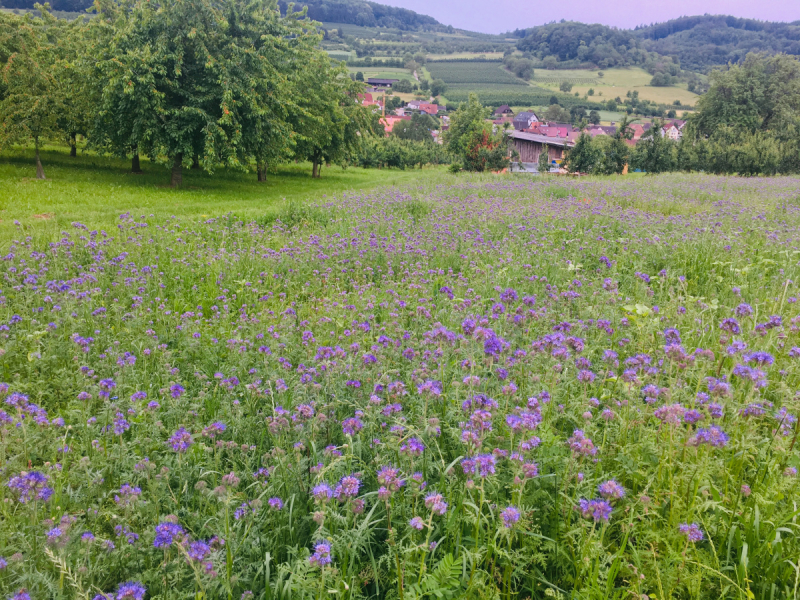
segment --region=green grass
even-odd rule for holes
[[[406,69],[391,67],[373,66],[375,67],[348,67],[348,71],[351,73],[356,73],[361,72],[364,76],[365,80],[368,78],[403,79],[414,81],[413,77],[410,72]]]
[[[683,104],[692,105],[696,102],[697,95],[688,91],[685,84],[666,87],[654,87],[649,85],[653,76],[643,69],[635,67],[619,68],[602,70],[604,76],[599,78],[597,70],[576,69],[572,70],[553,70],[537,69],[531,83],[555,90],[565,81],[573,84],[572,91],[583,97],[591,87],[595,92],[595,96],[588,99],[596,101],[604,101],[618,97],[625,99],[627,92],[638,91],[640,98],[664,104],[672,104],[674,100],[680,100]]]
[[[280,213],[292,204],[352,190],[365,191],[380,186],[402,185],[438,175],[442,169],[408,170],[368,170],[357,168],[323,167],[321,178],[312,180],[310,164],[284,164],[263,183],[258,183],[254,173],[220,170],[211,175],[200,171],[184,169],[184,187],[178,190],[168,187],[169,173],[166,167],[142,159],[143,175],[131,175],[129,161],[82,153],[72,160],[63,148],[48,148],[41,154],[47,180],[36,181],[32,149],[18,149],[0,154],[0,240],[6,241],[12,236],[18,236],[14,222],[18,221],[26,228],[61,230],[75,220],[98,227],[112,227],[119,214],[129,211],[137,215],[217,216],[229,213],[251,217]]]

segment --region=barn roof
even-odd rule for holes
[[[574,141],[567,138],[558,138],[526,132],[518,131],[516,130],[510,133],[510,137],[514,139],[539,143],[551,146],[566,147],[574,145]]]

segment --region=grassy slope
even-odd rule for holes
[[[624,98],[628,91],[639,91],[640,98],[670,105],[675,100],[679,100],[683,103],[693,105],[699,96],[688,91],[685,86],[653,87],[648,84],[653,77],[642,68],[617,68],[603,70],[604,77],[599,78],[595,70],[547,70],[537,69],[534,78],[530,83],[556,90],[562,81],[569,81],[573,83],[573,92],[578,92],[582,97],[592,87],[595,91],[595,95],[592,100],[605,100],[617,97]]]
[[[129,162],[85,153],[71,160],[63,149],[50,148],[41,155],[48,180],[36,181],[31,151],[26,149],[0,154],[0,247],[12,236],[18,236],[14,221],[19,220],[24,227],[48,228],[57,233],[75,220],[99,227],[112,227],[117,216],[122,213],[198,216],[216,216],[230,212],[252,217],[282,210],[287,203],[336,194],[349,190],[367,190],[383,185],[399,185],[427,179],[441,170],[410,171],[325,168],[320,179],[310,178],[310,165],[284,165],[274,174],[270,174],[266,183],[258,183],[253,173],[219,171],[212,175],[186,169],[184,173],[184,187],[178,191],[168,187],[169,175],[165,167],[142,160],[143,175],[131,175]]]

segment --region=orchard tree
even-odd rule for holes
[[[752,133],[758,130],[772,130],[778,133],[785,132],[800,119],[800,61],[795,57],[784,54],[769,56],[750,53],[741,65],[733,64],[725,70],[712,72],[709,77],[711,85],[707,93],[698,98],[696,114],[692,116],[693,125],[701,135],[712,136],[722,127],[728,126]]]
[[[145,153],[155,160],[168,159],[173,187],[181,186],[183,165],[195,163],[208,172],[220,166],[248,170],[254,157],[262,169],[268,160],[281,156],[291,136],[286,121],[291,91],[288,74],[294,61],[305,55],[292,53],[292,48],[308,46],[308,37],[296,18],[281,19],[274,0],[253,0],[245,4],[230,0],[177,0],[157,5],[146,0],[100,0],[99,11],[114,27],[98,68],[102,100],[96,124],[96,136],[118,154]]]
[[[438,120],[432,116],[425,113],[419,113],[413,115],[411,119],[398,122],[394,125],[392,132],[393,135],[402,139],[417,141],[422,141],[433,142],[431,130],[438,129]]]
[[[538,159],[538,173],[543,174],[550,173],[550,166],[551,164],[549,154],[549,146],[546,144],[544,144],[540,152]]]
[[[663,121],[654,121],[651,128],[638,142],[631,157],[631,165],[635,168],[650,174],[655,174],[674,170],[676,163],[676,143],[662,134]]]
[[[63,111],[64,92],[60,87],[61,82],[56,74],[61,67],[56,50],[58,42],[47,35],[46,28],[49,15],[46,7],[37,4],[37,9],[42,13],[43,17],[34,17],[29,13],[21,17],[6,13],[0,13],[0,58],[4,59],[2,67],[2,86],[0,100],[0,149],[12,144],[33,143],[35,152],[36,179],[46,179],[40,156],[40,148],[45,139],[57,137],[60,133],[58,118]]]
[[[626,141],[632,139],[633,133],[626,115],[620,123],[614,135],[610,136],[599,136],[594,140],[600,147],[602,158],[596,170],[597,173],[609,175],[614,174],[622,174],[629,160],[629,148]]]
[[[452,115],[449,128],[444,135],[444,139],[451,154],[461,159],[463,168],[470,171],[501,170],[508,167],[510,163],[505,133],[501,132],[493,134],[490,123],[486,120],[489,114],[489,110],[481,105],[476,94],[471,93],[468,98],[468,102],[461,105],[457,111]]]
[[[48,44],[53,50],[53,74],[57,82],[57,89],[61,94],[59,101],[58,128],[70,148],[70,156],[74,158],[77,154],[77,138],[79,134],[86,136],[89,132],[97,99],[95,88],[92,84],[91,70],[96,59],[88,33],[89,27],[85,19],[58,19],[45,10],[41,12],[44,25],[43,32]]]
[[[363,86],[347,77],[346,66],[333,66],[327,54],[316,52],[309,56],[298,76],[303,86],[303,91],[297,95],[290,116],[293,129],[294,159],[312,162],[312,178],[320,177],[322,163],[334,163],[344,166],[356,156],[364,139],[373,134],[374,121],[372,111],[358,102],[358,93],[363,91]]]
[[[442,95],[446,92],[447,88],[446,84],[443,80],[439,79],[434,79],[430,84],[430,91],[431,95],[435,97]]]
[[[575,146],[568,150],[565,160],[567,170],[572,173],[590,173],[594,172],[602,161],[602,153],[598,145],[591,136],[584,132],[580,136],[575,144]]]

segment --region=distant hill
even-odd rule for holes
[[[560,62],[593,63],[602,68],[607,68],[645,63],[646,55],[640,48],[640,43],[632,31],[613,28],[603,25],[564,21],[512,32],[513,36],[522,38],[516,45],[519,50],[535,55],[542,60],[549,56],[554,57]]]
[[[307,0],[295,2],[295,11],[307,5],[309,17],[313,20],[357,25],[368,27],[381,27],[415,31],[423,30],[432,31],[441,31],[452,30],[452,27],[446,27],[433,18],[410,10],[388,6],[363,0]],[[54,11],[82,12],[93,5],[93,0],[49,0],[51,7]],[[0,0],[0,7],[12,9],[32,9],[38,0]],[[284,0],[279,0],[280,9],[285,13],[288,2]]]
[[[786,53],[800,56],[800,21],[790,23],[770,22],[719,15],[705,15],[679,18],[645,27],[636,28],[633,32],[647,50],[677,57],[684,69],[697,70],[706,70],[710,67],[740,61],[750,52]]]
[[[676,58],[682,70],[705,72],[730,62],[739,62],[750,52],[786,53],[800,56],[800,21],[791,23],[771,22],[720,15],[690,16],[628,30],[602,25],[563,21],[514,31],[500,36],[461,31],[411,10],[393,7],[366,0],[301,0],[295,3],[295,11],[307,5],[309,17],[319,22],[382,28],[407,32],[446,32],[481,38],[485,43],[497,42],[507,46],[513,44],[508,38],[517,39],[516,47],[533,58],[544,61],[546,68],[555,68],[554,62],[558,63],[558,68],[637,66],[642,66],[652,73],[676,71],[668,57]],[[93,0],[49,0],[53,10],[78,13],[92,6]],[[0,0],[0,8],[32,9],[37,0]],[[420,40],[417,49],[435,53],[454,49],[430,46],[432,41]],[[281,10],[285,12],[288,4],[287,0],[278,0]],[[465,46],[462,50],[474,50]]]
[[[449,29],[434,18],[417,13],[411,10],[393,7],[363,0],[307,0],[295,2],[295,10],[299,10],[303,6],[308,6],[308,14],[311,19],[318,21],[357,25],[365,27],[381,27],[412,31],[425,30],[436,31]],[[285,0],[279,0],[281,10],[285,12],[288,4]]]
[[[768,22],[721,15],[703,15],[676,19],[631,30],[618,29],[603,25],[564,21],[515,31],[510,34],[521,39],[516,45],[519,49],[544,59],[548,56],[556,57],[559,62],[591,62],[602,68],[636,64],[645,65],[648,60],[647,51],[678,59],[681,68],[693,71],[708,71],[713,67],[741,61],[749,52],[787,53],[800,56],[800,22],[788,23]]]

